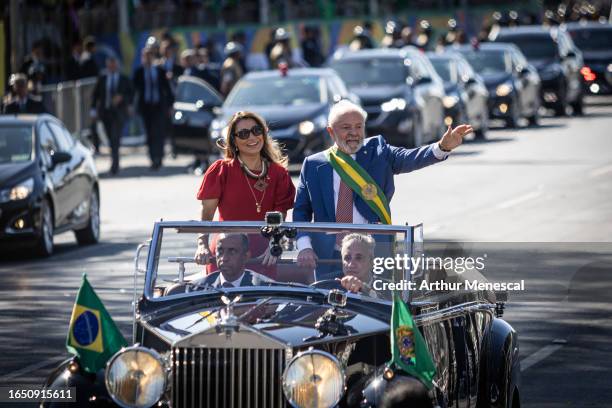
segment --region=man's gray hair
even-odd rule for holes
[[[339,116],[349,112],[356,112],[360,114],[365,122],[367,118],[367,112],[360,106],[347,99],[343,99],[338,102],[331,107],[328,117],[328,125],[331,126],[333,125]]]
[[[372,236],[368,234],[352,233],[346,235],[342,240],[341,249],[348,247],[352,242],[360,243],[364,244],[367,248],[369,253],[372,258],[374,257],[374,251],[376,244],[376,242]]]

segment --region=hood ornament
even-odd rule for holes
[[[222,301],[226,306],[224,310],[220,310],[220,315],[221,317],[219,323],[215,327],[218,334],[225,333],[225,335],[228,340],[231,339],[233,333],[239,331],[239,326],[240,326],[238,318],[234,314],[234,305],[238,303],[243,295],[239,295],[234,298],[230,300],[225,294],[221,298]]]

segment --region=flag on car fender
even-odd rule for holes
[[[421,380],[431,390],[433,377],[435,374],[435,366],[424,339],[415,323],[409,310],[398,294],[394,294],[392,311],[391,334],[391,343],[392,357],[391,364],[410,375],[414,376]]]
[[[76,298],[72,313],[66,344],[67,350],[78,357],[81,365],[87,372],[94,373],[103,368],[110,357],[128,344],[88,281],[86,275],[83,275],[83,281]]]

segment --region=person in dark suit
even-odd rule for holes
[[[97,63],[95,59],[96,47],[96,43],[95,38],[90,36],[84,39],[84,46],[85,52],[82,53],[81,58],[81,78],[93,77],[97,77],[99,73],[99,68]]]
[[[264,284],[271,281],[271,279],[252,271],[245,269],[246,263],[250,256],[249,245],[249,241],[247,235],[238,233],[230,234],[223,233],[218,236],[215,251],[216,261],[219,271],[214,272],[197,282],[196,285],[200,287],[226,288],[248,286],[255,286]]]
[[[376,223],[391,224],[389,205],[394,193],[394,175],[413,171],[445,160],[452,150],[461,144],[463,136],[473,131],[470,125],[460,125],[452,130],[450,126],[439,142],[412,149],[390,146],[381,135],[365,139],[365,120],[367,115],[362,108],[347,100],[342,100],[333,106],[330,111],[327,130],[335,144],[330,149],[307,157],[303,162],[293,213],[293,222],[332,222],[361,224]],[[342,276],[323,266],[317,267],[317,258],[340,259],[341,233],[337,236],[318,233],[298,235],[298,266],[316,268],[317,279],[328,279]]]
[[[71,54],[68,58],[66,62],[65,68],[66,76],[66,80],[71,81],[77,80],[82,78],[81,66],[82,44],[81,40],[78,39],[73,42]]]
[[[21,73],[10,75],[9,83],[12,88],[13,97],[3,106],[3,114],[39,114],[46,113],[46,110],[42,102],[36,100],[29,95],[27,84],[28,80],[26,75]]]
[[[138,102],[137,107],[144,123],[152,170],[157,170],[161,167],[164,150],[165,130],[169,120],[169,116],[173,101],[173,96],[167,79],[164,71],[161,67],[153,65],[154,53],[152,47],[146,47],[142,50],[141,57],[142,65],[134,72],[134,83]]]
[[[119,170],[119,159],[120,141],[122,132],[129,115],[129,106],[131,105],[133,97],[133,88],[131,80],[126,76],[119,72],[119,62],[115,56],[109,56],[106,61],[107,70],[105,74],[99,76],[93,92],[91,110],[91,115],[94,120],[99,118],[104,125],[110,144],[112,156],[111,174],[116,174]]]

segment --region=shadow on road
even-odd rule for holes
[[[112,256],[127,251],[136,250],[137,246],[141,243],[140,241],[128,242],[116,242],[102,241],[96,245],[80,246],[78,244],[69,242],[56,244],[54,248],[54,254],[49,258],[43,258],[33,255],[31,249],[24,249],[8,252],[0,253],[0,267],[9,266],[14,263],[18,263],[20,267],[24,266],[24,262],[35,264],[39,263],[48,266],[56,263],[61,264],[66,256],[71,257],[77,256],[81,259],[100,258],[106,256]]]
[[[142,177],[166,177],[187,174],[189,167],[183,166],[164,166],[158,170],[152,170],[151,168],[144,166],[133,166],[121,168],[117,174],[113,175],[108,170],[100,172],[100,178],[105,179],[116,179]]]

